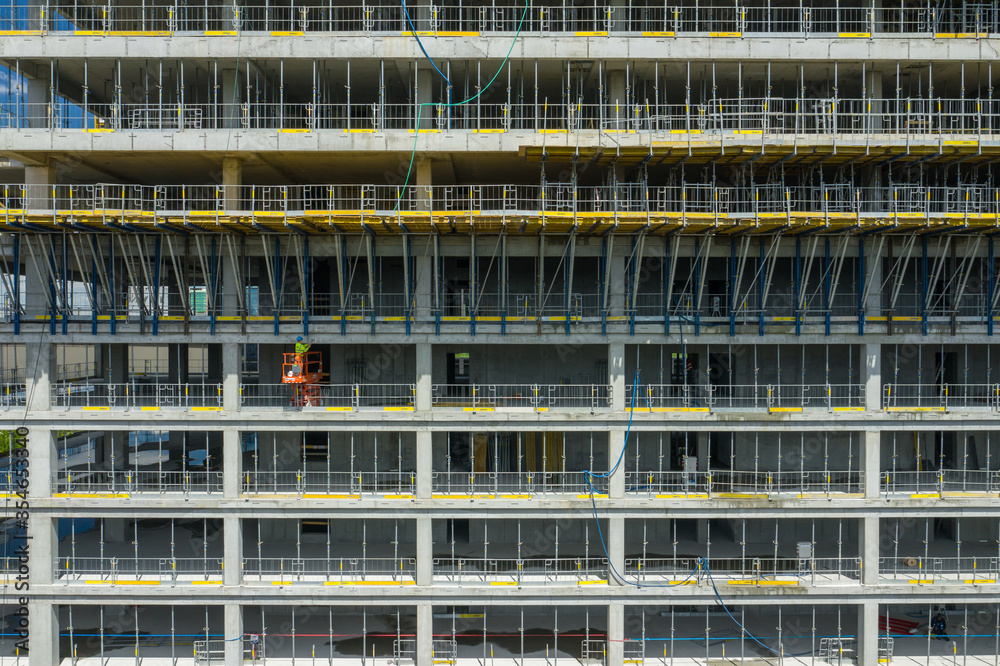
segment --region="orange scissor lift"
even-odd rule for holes
[[[282,383],[296,385],[291,399],[291,404],[296,407],[311,406],[318,406],[320,402],[320,388],[319,384],[324,375],[320,352],[308,352],[301,354],[292,352],[283,354]]]

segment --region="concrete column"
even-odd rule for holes
[[[863,566],[862,571],[862,584],[866,586],[878,586],[879,535],[880,537],[879,520],[878,516],[867,516],[860,519],[862,523],[859,538]]]
[[[878,131],[883,130],[883,121],[882,117],[883,107],[882,101],[883,95],[883,79],[881,71],[870,71],[870,76],[868,84],[868,95],[872,99],[870,112],[871,116],[870,120],[872,129]]]
[[[53,345],[47,336],[36,343],[25,344],[26,380],[26,398],[28,410],[35,411],[42,411],[51,409],[51,382],[56,378],[55,357]],[[37,463],[33,461],[31,466],[35,467]]]
[[[127,383],[130,377],[129,348],[127,344],[116,344],[101,345],[101,364],[104,378],[109,383]]]
[[[872,285],[865,303],[866,317],[880,316],[881,312],[882,292],[880,287],[883,281],[883,267],[882,257],[873,255],[876,243],[866,243],[866,253],[865,257],[866,269],[865,285]]]
[[[626,73],[625,68],[619,69],[609,69],[607,73],[607,98],[606,117],[609,129],[627,129],[629,116],[628,107],[628,97]]]
[[[437,75],[429,65],[420,62],[417,72],[417,102],[423,104],[429,104],[420,108],[420,129],[434,129],[437,112],[436,107],[428,105],[432,102],[435,88]],[[417,177],[419,178],[419,162],[415,167]],[[428,170],[431,162],[426,162]],[[417,22],[416,16],[412,18]]]
[[[219,100],[222,107],[223,116],[220,120],[220,127],[225,128],[235,128],[241,126],[241,91],[242,85],[238,77],[236,68],[222,70],[222,87]]]
[[[617,412],[624,411],[629,404],[626,396],[624,367],[625,361],[625,354],[624,343],[614,342],[608,345],[608,382],[611,387],[611,403],[612,411]]]
[[[881,440],[880,431],[864,431],[864,491],[866,499],[877,500],[880,494],[881,460]]]
[[[241,401],[240,393],[241,375],[241,357],[242,347],[241,343],[230,342],[222,344],[222,360],[223,407],[224,411],[235,411],[240,409]]]
[[[613,516],[608,519],[608,524],[606,537],[610,565],[621,576],[625,576],[625,519],[622,517]],[[622,581],[618,579],[619,578],[609,571],[609,585],[623,585]],[[620,661],[608,663],[622,663]]]
[[[170,344],[168,347],[168,382],[178,384],[187,384],[189,380],[189,356],[187,344]]]
[[[30,626],[30,659],[26,659],[33,666],[56,666],[60,663],[59,654],[59,628],[58,607],[45,601],[29,601],[28,607]],[[27,656],[22,650],[20,655],[23,660]],[[12,629],[7,633],[13,633]]]
[[[57,524],[56,520],[46,515],[31,515],[28,521],[27,532],[28,539],[27,544],[29,555],[30,567],[29,582],[32,589],[40,585],[50,585],[53,581],[53,574],[58,553],[58,545]],[[11,555],[19,556],[18,548],[26,543],[22,541],[14,541],[11,546]],[[15,591],[10,587],[11,592]]]
[[[434,662],[433,655],[433,606],[430,604],[419,604],[416,608],[417,618],[415,666],[432,666]]]
[[[623,499],[625,494],[625,480],[626,462],[624,459],[615,471],[608,477],[608,493],[610,499]],[[609,431],[609,449],[608,453],[609,465],[609,470],[613,467],[622,455],[622,450],[626,447],[624,431],[619,430]]]
[[[881,345],[877,343],[868,343],[863,346],[865,357],[864,373],[865,391],[865,411],[881,411],[882,404]]]
[[[433,447],[433,433],[428,431],[417,431],[416,436],[416,499],[431,499],[432,493]]]
[[[105,431],[101,439],[102,447],[102,463],[105,469],[114,469],[120,471],[129,467],[128,453],[129,431]]]
[[[242,163],[239,158],[231,157],[227,157],[223,159],[222,179],[224,203],[226,211],[233,211],[242,209],[240,187],[242,184]]]
[[[432,345],[428,343],[417,343],[416,348],[416,386],[415,407],[416,411],[429,411],[432,406]]]
[[[429,320],[431,313],[433,290],[433,255],[420,255],[415,258],[414,290],[415,308],[414,317],[418,320]]]
[[[225,666],[243,666],[244,662],[242,638],[244,634],[242,608],[238,603],[229,603],[224,605],[224,635],[226,640],[224,650]]]
[[[223,496],[228,499],[234,499],[239,497],[242,476],[242,459],[241,432],[235,428],[228,428],[223,431]]]
[[[237,516],[224,516],[223,521],[223,581],[225,586],[231,586],[235,587],[241,585],[242,573],[243,543],[242,520]],[[227,633],[227,638],[231,637]]]
[[[50,314],[52,305],[50,301],[51,295],[49,281],[46,275],[44,256],[39,256],[39,243],[25,236],[21,246],[21,261],[23,262],[25,279],[24,285],[25,297],[25,309],[23,321],[27,323],[35,323],[38,317]],[[29,242],[31,248],[34,248],[34,256],[29,248]],[[29,371],[33,367],[30,363],[27,367]],[[27,196],[31,196],[31,187]],[[30,351],[32,345],[26,345]]]
[[[430,189],[433,183],[432,176],[432,161],[424,159],[418,159],[414,166],[414,182],[415,190],[414,194],[416,198],[421,204],[421,210],[430,210],[431,206],[431,193]],[[424,107],[422,113],[421,117],[426,116],[428,122],[432,123],[431,127],[436,127],[436,119],[437,112],[434,107]],[[420,127],[424,127],[423,121]]]
[[[416,566],[417,575],[416,585],[421,586],[431,586],[433,579],[433,550],[432,521],[429,516],[419,516],[416,522]]]
[[[48,67],[38,67],[36,71],[36,77],[24,77],[25,86],[24,86],[26,109],[25,108],[26,120],[25,124],[28,128],[37,129],[45,129],[49,128],[51,89],[51,75]]]
[[[25,195],[28,199],[25,203],[25,208],[32,209],[51,209],[52,185],[58,181],[55,171],[51,166],[41,165],[43,166],[25,166]]]
[[[878,666],[878,625],[879,605],[877,600],[867,600],[860,605],[858,615],[858,636],[857,645],[858,649],[857,662],[860,666]]]
[[[613,603],[608,606],[607,611],[608,615],[607,622],[606,655],[606,659],[605,663],[610,666],[624,663],[624,604],[620,603]]]
[[[611,269],[609,283],[609,316],[618,317],[625,315],[625,257],[622,255],[614,254],[611,258]]]

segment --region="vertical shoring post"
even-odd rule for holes
[[[794,292],[795,306],[793,311],[795,319],[795,334],[797,337],[801,335],[801,325],[800,296],[803,288],[802,279],[801,240],[800,236],[795,236],[795,263]]]
[[[160,288],[161,243],[161,236],[156,236],[154,244],[154,261],[153,274],[152,315],[153,319],[152,326],[152,332],[153,336],[158,335],[159,314],[160,310],[159,306],[160,302],[159,294]],[[95,268],[94,285],[95,301],[96,299],[96,270]],[[96,332],[96,319],[95,321],[95,334]],[[96,312],[96,303],[95,305],[95,314]]]
[[[217,237],[213,235],[210,246],[210,254],[209,263],[210,271],[208,288],[212,295],[212,306],[210,312],[210,334],[214,336],[216,332],[218,297],[218,268],[217,245]]]
[[[824,318],[825,336],[831,336],[831,270],[830,241],[828,237],[824,239]]]
[[[477,300],[478,296],[477,291],[477,260],[476,235],[474,227],[470,234],[469,283],[469,305],[470,327],[470,335],[475,338],[476,332],[476,318]]]
[[[346,327],[347,295],[345,291],[347,282],[346,278],[347,262],[347,241],[342,234],[336,235],[337,257],[338,285],[340,300],[340,335],[346,336]]]
[[[506,235],[505,231],[501,231],[500,244],[500,260],[499,271],[500,295],[501,299],[500,306],[500,328],[501,336],[505,336],[506,330],[506,322],[508,281],[507,258]]]
[[[758,333],[760,337],[764,335],[764,284],[766,279],[765,254],[764,239],[761,238],[759,244],[759,276],[757,281],[758,291]]]
[[[994,283],[994,241],[991,236],[988,240],[987,282],[988,293],[987,298],[987,336],[993,336],[993,299],[995,286]]]
[[[91,312],[91,329],[92,335],[97,335],[97,321],[98,305],[97,300],[98,286],[98,282],[96,262],[96,257],[91,256],[91,293],[93,294]],[[154,336],[156,333],[156,328],[154,323]]]
[[[404,302],[405,336],[411,335],[411,322],[412,318],[411,305],[412,292],[411,253],[410,238],[408,233],[402,234],[402,253],[404,285]]]
[[[70,313],[70,308],[67,290],[70,281],[68,272],[69,268],[68,253],[68,235],[64,232],[62,236],[62,286],[61,284],[63,312],[61,326],[63,335],[68,335],[68,321]]]
[[[921,237],[921,325],[922,335],[926,336],[928,331],[928,243],[926,237]],[[897,279],[902,282],[902,275]]]
[[[736,288],[736,239],[731,239],[729,270],[729,277],[728,282],[729,286],[728,303],[727,303],[729,318],[729,334],[732,338],[735,334],[735,304],[736,296],[735,292]]]
[[[566,335],[571,335],[572,305],[572,291],[574,275],[575,253],[576,236],[575,235],[575,226],[570,232],[568,256],[565,268],[565,288],[566,294],[565,305],[566,309],[565,316],[565,331]]]
[[[110,313],[110,333],[115,336],[117,325],[117,286],[115,268],[115,246],[112,239],[109,243],[109,259],[110,271],[109,269],[111,302]],[[181,295],[182,300],[187,297],[186,293]]]
[[[672,278],[672,274],[670,268],[671,256],[670,249],[671,239],[669,233],[664,238],[664,249],[663,288],[664,295],[663,304],[664,328],[664,335],[669,336],[670,323],[669,302],[671,290],[670,285]]]
[[[434,300],[435,336],[439,336],[442,318],[441,307],[441,268],[440,235],[435,233],[433,246],[434,252],[433,260]]]
[[[694,269],[693,282],[694,286],[697,291],[695,301],[694,324],[694,332],[695,336],[700,335],[700,305],[702,270],[700,248],[700,240],[698,236],[694,237]]]
[[[280,249],[281,245],[279,236],[275,236],[275,241],[273,261],[273,290],[275,295],[274,304],[274,336],[280,335],[280,309],[282,285],[281,274],[282,268],[280,258]]]
[[[14,284],[14,335],[21,335],[21,234],[14,234],[14,269],[16,272],[12,281]],[[26,268],[25,275],[28,272]]]
[[[858,286],[857,290],[858,300],[858,332],[859,336],[864,336],[865,316],[865,305],[863,301],[865,290],[865,267],[864,244],[864,238],[859,236],[858,243]]]
[[[310,261],[310,237],[306,236],[302,238],[303,250],[303,275],[304,309],[302,317],[303,329],[303,335],[308,337],[309,331],[309,319],[311,307],[311,300],[312,291]],[[213,259],[214,257],[214,240],[213,242]]]

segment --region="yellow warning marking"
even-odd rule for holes
[[[538,133],[547,134],[564,134],[568,132],[568,130],[562,129],[542,129],[537,131]]]
[[[978,142],[974,140],[961,140],[947,141],[947,140],[943,142],[943,145],[948,146],[974,146],[978,145]],[[920,319],[918,316],[913,318],[919,321]]]
[[[344,133],[375,133],[375,129],[343,129]]]
[[[988,33],[935,33],[934,36],[936,38],[986,38]]]
[[[191,411],[210,412],[216,412],[221,411],[221,408],[217,407],[191,407]]]
[[[157,406],[143,406],[139,409],[142,411],[159,411],[160,408]]]
[[[581,37],[604,37],[608,36],[608,31],[579,31],[574,33],[574,36]]]
[[[610,496],[608,494],[594,493],[593,496],[596,499],[606,499]],[[588,499],[592,496],[588,494],[578,494],[577,497],[579,499]]]
[[[438,129],[420,129],[416,131],[420,134],[430,134],[439,133],[442,131]],[[410,129],[407,133],[414,133],[414,130]]]
[[[866,32],[858,32],[856,33],[840,33],[837,35],[841,38],[870,38],[872,33]]]
[[[279,130],[280,133],[303,134],[310,133],[311,130],[307,129],[283,129]]]
[[[648,37],[674,37],[676,33],[672,32],[643,32],[641,36]]]
[[[711,37],[741,37],[743,33],[739,32],[710,32],[709,35]]]
[[[608,584],[608,580],[595,580],[593,581],[577,581],[577,585],[582,585],[603,584]]]
[[[271,36],[303,36],[305,32],[299,31],[271,31]]]
[[[771,407],[768,412],[775,413],[781,413],[802,412],[804,408],[800,407]]]
[[[415,33],[411,31],[406,31],[401,33],[401,36],[405,37],[414,36],[421,36],[419,37],[428,36],[435,36],[435,33],[432,31],[419,31]]]
[[[387,406],[382,409],[385,411],[401,411],[406,412],[406,411],[410,412],[414,411],[414,407],[410,406],[404,406],[400,407],[394,406]]]
[[[473,130],[473,133],[482,133],[486,134],[497,133],[504,133],[507,131],[503,129],[480,129],[478,130]]]
[[[470,407],[464,407],[462,411],[468,412],[479,411],[490,412],[494,412],[496,408],[490,407],[482,407],[478,408]]]
[[[933,584],[934,580],[923,579],[919,579],[917,580],[910,580],[909,583],[912,584]]]
[[[326,410],[329,411],[350,411],[353,409],[350,407],[327,407]]]
[[[222,585],[224,581],[220,580],[208,580],[204,581],[191,581],[191,585]]]
[[[789,580],[791,581],[775,580],[751,580],[735,580],[727,581],[727,584],[732,585],[755,585],[759,586],[798,585],[799,581]]]
[[[921,493],[919,494],[912,494],[909,496],[913,499],[940,499],[940,493]]]
[[[477,37],[481,34],[477,31],[440,31],[436,33],[436,36],[441,37]]]
[[[57,493],[52,495],[55,498],[109,498],[113,499],[128,498],[131,496],[126,493],[93,493],[95,494],[87,493]]]
[[[203,36],[237,36],[237,31],[205,31]]]
[[[160,581],[120,581],[84,581],[88,584],[99,584],[122,585],[137,585],[156,586],[160,585]]]
[[[109,411],[111,407],[107,406],[84,406],[83,409],[85,411]]]
[[[498,581],[491,581],[489,585],[502,586],[515,586],[519,583],[516,582]]]
[[[413,499],[413,494],[387,494],[383,496],[386,499]]]
[[[833,412],[861,412],[865,411],[865,407],[835,407]]]
[[[0,36],[37,36],[42,34],[42,30],[6,30],[4,31],[0,31]],[[78,35],[81,34],[78,30],[78,32],[74,33]],[[99,31],[95,34],[101,34]]]
[[[745,499],[755,499],[764,498],[768,497],[766,493],[718,493],[716,497],[722,498]]]
[[[219,321],[241,321],[242,319],[241,317],[237,316],[218,316],[217,319]]]

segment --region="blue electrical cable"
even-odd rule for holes
[[[459,102],[449,102],[436,105],[438,106],[455,107],[467,104],[475,100],[485,93],[504,69],[517,42],[530,7],[530,0],[526,0],[524,9],[512,42],[509,49],[496,73],[484,87],[469,98]],[[414,130],[414,143],[405,180],[399,191],[393,212],[398,211],[403,196],[407,189],[411,177],[417,149],[417,142],[420,131],[420,123],[423,106],[433,106],[437,104],[430,102],[417,104],[417,115]],[[415,29],[413,35],[425,57],[448,84],[449,92],[451,88],[451,83],[437,67],[426,51]],[[408,21],[412,30],[413,26],[404,0],[401,0]]]
[[[633,385],[632,398],[630,409],[629,419],[620,455],[615,464],[607,473],[593,473],[586,469],[581,471],[588,480],[589,485],[589,478],[608,478],[617,470],[624,458],[625,451],[628,445],[628,440],[632,424],[632,420],[635,410],[636,397],[638,393],[638,388],[639,372],[636,368]]]
[[[452,84],[446,75],[438,67],[429,55],[421,41],[409,13],[405,0],[401,0],[402,7],[403,7],[407,22],[418,45],[425,57],[442,78],[447,82],[449,89],[451,88]]]

